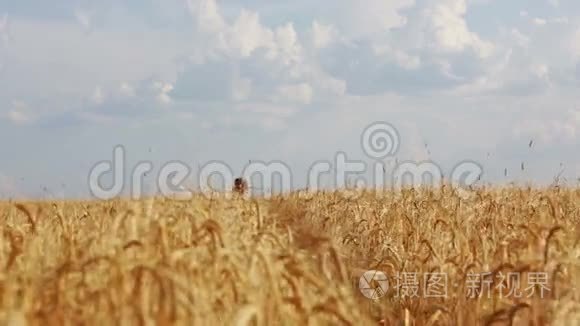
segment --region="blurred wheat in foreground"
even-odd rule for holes
[[[0,325],[580,325],[580,189],[550,188],[481,188],[468,199],[461,197],[449,187],[438,189],[415,189],[385,193],[361,192],[295,193],[270,199],[214,198],[196,197],[189,201],[155,198],[140,201],[118,200],[102,202],[1,202],[2,230],[0,245]],[[503,292],[499,275],[521,275],[521,292],[529,285],[523,275],[542,272],[547,278],[545,295],[510,296]],[[388,291],[375,301],[364,297],[358,287],[361,274],[370,269],[384,272],[390,279]],[[445,297],[426,298],[421,291],[424,273],[446,274],[448,280]],[[420,292],[401,294],[393,276],[417,272],[418,287]],[[491,290],[478,297],[467,297],[469,274],[488,272],[488,283],[476,283],[479,289],[489,286]]]

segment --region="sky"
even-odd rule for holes
[[[378,121],[388,122],[399,132],[400,149],[389,161],[436,162],[446,172],[465,159],[477,162],[483,169],[482,181],[495,184],[514,183],[550,184],[557,175],[564,182],[576,184],[580,179],[580,2],[573,0],[418,0],[317,1],[231,0],[57,0],[49,2],[37,0],[0,1],[0,197],[89,197],[88,174],[98,162],[112,159],[114,146],[124,146],[128,172],[138,161],[150,161],[156,169],[171,161],[185,162],[194,170],[211,161],[225,162],[237,175],[249,161],[280,161],[292,168],[296,187],[302,186],[309,167],[318,160],[333,160],[337,152],[345,152],[349,159],[373,162],[361,149],[361,135],[366,127]]]

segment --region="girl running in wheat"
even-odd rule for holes
[[[246,180],[242,178],[236,178],[234,182],[233,191],[238,194],[243,195],[244,195],[247,193],[248,189],[248,185]]]

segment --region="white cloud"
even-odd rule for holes
[[[275,46],[270,53],[276,57],[280,56],[280,60],[286,65],[296,62],[300,62],[302,59],[302,47],[300,43],[296,32],[292,23],[287,23],[286,25],[279,27],[275,30]]]
[[[547,21],[545,19],[541,18],[534,18],[533,20],[534,24],[538,25],[539,26],[543,26],[547,24]]]
[[[530,37],[523,34],[517,29],[515,28],[514,27],[511,31],[511,35],[516,43],[520,46],[526,48],[529,46],[530,41]]]
[[[514,135],[521,138],[525,137],[529,138],[534,136],[539,138],[542,142],[550,144],[556,143],[560,141],[576,141],[579,134],[580,123],[575,120],[571,120],[551,118],[547,118],[545,119],[525,119],[514,126]]]
[[[550,73],[549,67],[543,64],[533,64],[521,62],[517,62],[512,51],[508,51],[504,59],[491,67],[485,75],[468,84],[463,84],[450,93],[457,95],[463,94],[478,95],[483,96],[493,94],[499,94],[511,96],[520,96],[533,95],[536,93],[547,92],[551,86]]]
[[[170,98],[169,93],[173,90],[174,86],[170,83],[158,81],[153,84],[153,87],[157,93],[156,98],[156,99],[159,103],[163,105],[167,105],[171,103],[172,101],[171,96]]]
[[[295,107],[275,105],[269,103],[261,102],[253,102],[251,103],[245,103],[239,104],[234,107],[234,110],[239,112],[246,113],[265,114],[268,116],[279,118],[287,118],[292,116],[298,111]]]
[[[441,73],[448,78],[452,79],[457,81],[464,80],[464,78],[455,74],[452,70],[452,66],[450,62],[445,60],[441,60],[437,62],[437,64],[440,68]]]
[[[273,131],[282,130],[287,128],[287,124],[285,120],[273,117],[262,117],[256,120],[256,121],[262,128],[269,131]],[[256,123],[252,121],[248,124],[254,124]]]
[[[5,117],[12,123],[16,125],[27,125],[32,123],[37,119],[33,114],[28,111],[30,111],[27,104],[21,101],[13,101],[10,109],[7,113]]]
[[[211,33],[218,33],[224,30],[226,24],[219,10],[219,8],[215,0],[188,0],[186,2],[191,14],[196,18],[197,26],[200,30]]]
[[[130,97],[136,96],[135,95],[135,90],[133,86],[126,82],[122,82],[120,86],[119,87],[119,92],[121,96]]]
[[[229,56],[245,58],[252,56],[256,50],[262,49],[266,50],[268,59],[275,60],[288,64],[300,60],[302,47],[299,43],[296,32],[292,23],[288,23],[275,29],[265,26],[261,23],[259,13],[244,9],[240,13],[231,24],[223,17],[215,0],[188,0],[188,6],[193,17],[196,22],[197,30],[203,39],[207,40],[207,44],[199,44],[200,50],[207,58],[217,53],[222,53]]]
[[[445,0],[439,2],[432,8],[426,11],[427,16],[431,18],[431,23],[434,29],[435,39],[440,50],[450,52],[462,52],[467,48],[473,49],[480,57],[484,58],[488,57],[492,54],[494,47],[492,43],[482,40],[477,34],[469,30],[464,17],[467,11],[467,5],[465,0]]]
[[[311,31],[312,43],[315,49],[320,49],[325,48],[337,41],[339,34],[337,30],[333,25],[320,23],[315,20],[312,24]]]
[[[196,30],[209,45],[201,50],[203,59],[199,60],[177,78],[175,87],[179,97],[212,101],[220,99],[235,102],[252,101],[252,103],[263,101],[273,101],[278,105],[309,105],[317,95],[322,98],[344,94],[346,90],[345,82],[331,76],[322,69],[316,58],[306,51],[293,23],[289,22],[270,27],[262,24],[259,13],[244,8],[237,14],[229,15],[227,20],[221,13],[221,9],[214,0],[190,0],[189,4],[193,18],[197,22],[197,26],[212,26]],[[309,34],[314,48],[328,47],[338,40],[338,29],[330,24],[323,24],[313,21]],[[215,94],[203,96],[193,88],[198,88],[209,84],[222,87],[221,91],[215,89]],[[211,77],[201,77],[206,72],[201,67],[205,64],[211,64],[216,75]],[[211,19],[207,22],[199,16],[204,10]],[[253,110],[254,114],[267,116],[266,112]],[[202,83],[199,78],[209,79]]]
[[[274,47],[274,35],[271,30],[261,25],[258,13],[243,10],[237,19],[228,31],[228,42],[229,48],[236,50],[243,57],[247,57],[251,55],[253,51],[259,48],[270,48]]]
[[[418,69],[421,65],[421,61],[420,57],[414,55],[410,55],[403,51],[394,47],[388,44],[379,45],[377,44],[373,46],[374,53],[379,56],[385,56],[396,63],[399,66],[405,69],[412,70]]]
[[[38,98],[52,97],[75,99],[86,96],[86,90],[91,89],[98,85],[106,89],[117,86],[120,80],[135,82],[155,76],[159,78],[170,79],[175,73],[177,63],[175,59],[183,50],[183,41],[176,36],[140,26],[136,28],[102,29],[94,30],[89,37],[73,22],[15,19],[11,23],[11,32],[15,41],[0,54],[9,69],[5,69],[3,78],[11,81],[0,85],[2,96],[19,97],[23,89],[28,95]]]
[[[29,123],[33,122],[33,118],[25,113],[15,110],[10,110],[8,113],[8,119],[13,123],[19,125],[29,124]]]
[[[567,24],[569,23],[569,19],[566,17],[555,17],[557,18],[553,18],[552,21],[553,22],[557,24]]]
[[[205,124],[213,127],[215,123],[224,128],[241,127],[253,128],[258,127],[266,131],[273,131],[286,129],[288,125],[287,120],[296,114],[297,110],[295,107],[286,106],[282,105],[282,106],[264,102],[253,102],[249,103],[243,103],[234,106],[232,114],[218,117],[214,123],[207,123]]]
[[[277,97],[281,98],[284,102],[288,102],[302,104],[310,104],[312,100],[313,94],[313,89],[309,84],[305,83],[301,83],[294,85],[286,85],[278,87],[277,92]]]
[[[367,37],[371,35],[387,33],[390,29],[403,26],[407,23],[407,19],[399,12],[403,9],[412,7],[416,2],[413,0],[394,0],[390,1],[378,0],[370,0],[363,2],[359,2],[348,0],[338,0],[333,3],[337,9],[337,19],[340,26],[340,32],[345,34],[346,36],[354,39]]]
[[[243,101],[247,99],[251,96],[252,90],[252,83],[251,79],[247,78],[239,78],[239,77],[234,79],[233,92],[232,96],[235,101]]]
[[[98,105],[102,104],[105,100],[106,98],[101,87],[99,86],[97,86],[94,90],[91,96],[91,100],[94,104]]]
[[[91,28],[91,16],[89,12],[80,9],[76,9],[78,10],[75,10],[74,15],[76,20],[79,24],[85,31],[89,31]]]
[[[329,76],[319,71],[315,71],[313,74],[313,82],[320,92],[332,97],[341,96],[346,95],[347,86],[345,81],[340,79]]]
[[[549,67],[544,64],[540,64],[532,67],[531,69],[534,75],[538,77],[539,78],[547,78],[549,74]]]

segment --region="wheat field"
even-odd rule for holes
[[[268,198],[232,198],[197,196],[188,201],[166,198],[150,198],[141,200],[1,202],[2,234],[0,242],[0,317],[1,325],[580,325],[580,189],[559,187],[541,188],[510,187],[482,188],[464,198],[451,188],[445,186],[439,189],[420,188],[378,193],[369,191],[299,192]],[[362,274],[368,270],[377,270],[387,276],[389,287],[372,298],[365,297],[359,288]],[[445,295],[427,297],[427,286],[434,279],[424,275],[445,275]],[[500,275],[522,275],[511,289]],[[376,280],[368,283],[371,289],[381,289]],[[480,296],[466,295],[472,289],[480,289]],[[478,273],[488,273],[477,281],[472,278]],[[530,274],[544,279],[531,279]]]

